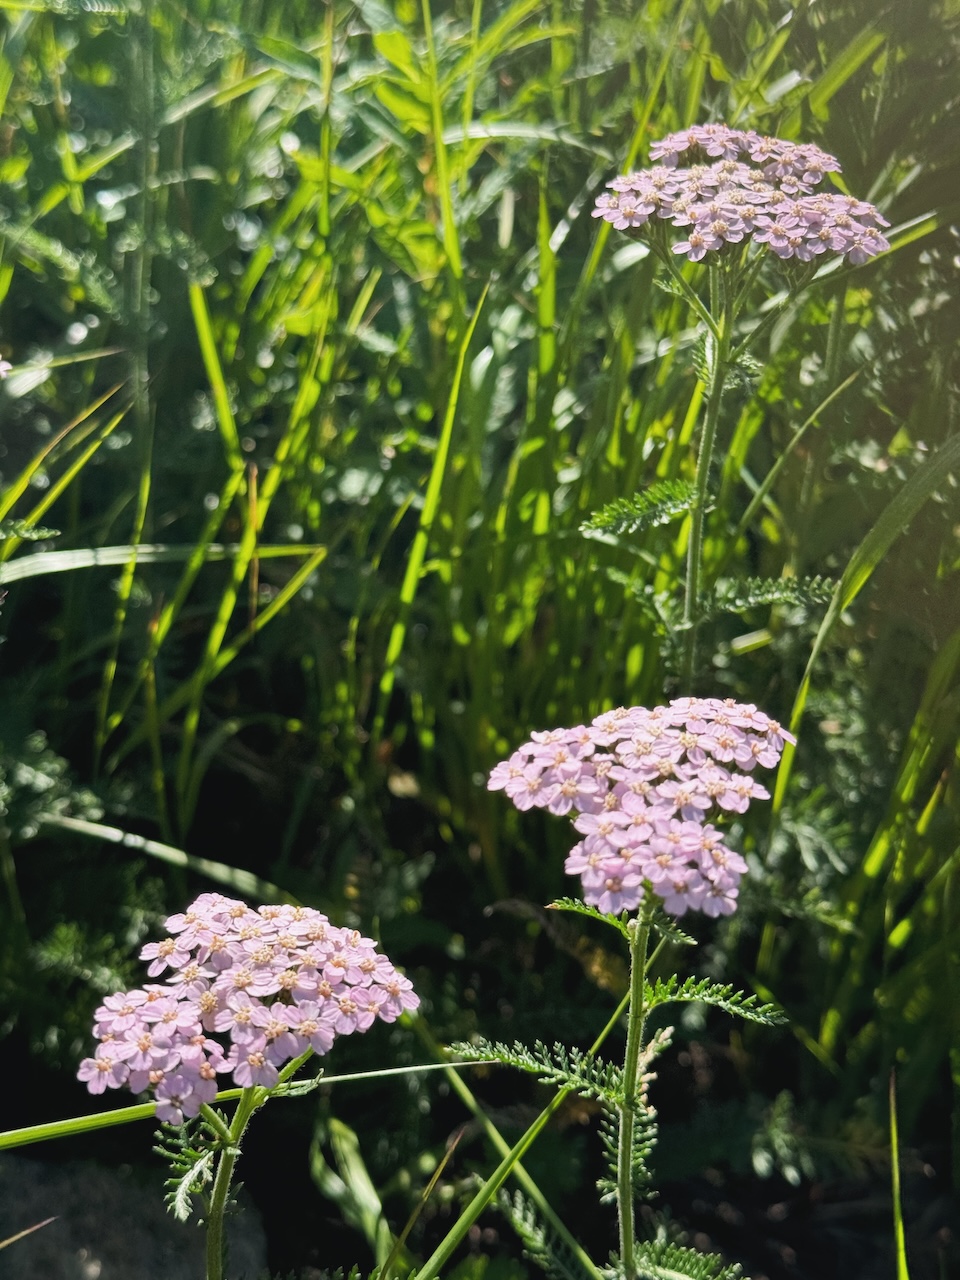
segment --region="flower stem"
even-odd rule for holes
[[[700,621],[704,518],[707,505],[710,472],[720,414],[721,401],[729,366],[732,329],[728,308],[724,305],[717,320],[717,337],[707,337],[707,356],[709,367],[706,409],[699,450],[688,547],[683,620],[685,631],[685,646],[682,672],[685,692],[691,691],[695,667],[697,628]]]
[[[225,1213],[236,1163],[240,1153],[240,1143],[247,1125],[255,1111],[263,1103],[265,1091],[259,1087],[244,1088],[229,1129],[228,1139],[221,1151],[214,1180],[207,1217],[206,1260],[206,1280],[224,1280],[226,1255],[224,1232]]]
[[[617,1183],[617,1197],[621,1258],[624,1280],[632,1280],[636,1276],[634,1194],[632,1159],[636,1113],[639,1096],[639,1065],[645,1019],[644,995],[650,925],[647,915],[643,914],[631,924],[630,951],[631,975],[627,1033],[622,1082],[623,1099],[620,1108]]]

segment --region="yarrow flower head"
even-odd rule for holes
[[[83,1060],[77,1074],[93,1094],[124,1086],[154,1094],[159,1119],[178,1125],[216,1097],[218,1075],[230,1074],[239,1087],[275,1085],[282,1065],[309,1050],[324,1055],[340,1036],[368,1029],[376,1019],[389,1023],[420,1004],[411,984],[360,932],[334,926],[320,912],[308,907],[262,906],[257,909],[216,893],[205,893],[185,911],[166,919],[167,938],[144,946],[140,958],[149,962],[148,976],[163,980],[107,997],[95,1013],[94,1033],[100,1042],[94,1056]]]
[[[612,915],[634,910],[651,893],[676,917],[693,908],[715,917],[735,911],[740,878],[747,868],[744,859],[729,847],[710,817],[746,812],[751,800],[770,797],[754,775],[757,767],[775,767],[786,742],[795,743],[794,737],[753,705],[718,699],[685,697],[656,708],[619,708],[596,717],[590,725],[538,733],[492,770],[487,788],[504,790],[519,810],[540,807],[570,818],[583,839],[569,852],[565,870],[581,877],[584,902]]]
[[[890,225],[871,203],[838,194],[815,193],[826,173],[841,171],[839,161],[813,144],[799,144],[719,124],[706,124],[668,135],[651,146],[650,159],[661,162],[648,169],[614,178],[597,200],[593,215],[624,231],[650,230],[660,218],[685,231],[685,237],[672,245],[673,252],[701,262],[707,255],[747,239],[766,246],[777,258],[808,262],[827,252],[842,254],[855,266],[891,247],[880,229]]]

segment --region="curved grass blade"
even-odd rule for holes
[[[429,1260],[418,1272],[414,1280],[434,1280],[443,1264],[452,1254],[478,1216],[493,1199],[508,1176],[512,1174],[552,1227],[579,1259],[589,1274],[601,1280],[601,1274],[585,1251],[558,1217],[520,1162],[521,1158],[571,1091],[562,1088],[512,1149],[508,1146],[457,1072],[451,1069],[458,1064],[447,1063],[449,1082],[484,1129],[488,1137],[503,1157],[499,1166],[483,1185]],[[596,1053],[619,1022],[629,1002],[629,993],[621,1001],[589,1052]],[[442,1052],[421,1019],[413,1019],[413,1028],[434,1054]]]
[[[260,899],[265,902],[298,904],[298,900],[286,890],[245,870],[216,861],[190,854],[181,849],[103,824],[65,816],[44,814],[42,820],[44,824],[91,837],[145,854],[174,866],[185,868],[248,897]]]
[[[454,1153],[464,1133],[464,1127],[460,1128],[448,1142],[444,1153],[406,1223],[394,1241],[393,1245],[381,1268],[379,1280],[389,1280],[394,1266],[404,1247],[410,1232],[426,1206],[435,1188]]]
[[[900,1159],[896,1091],[896,1072],[891,1070],[889,1086],[889,1110],[893,1212],[894,1218],[894,1233],[896,1253],[896,1280],[910,1280],[910,1275],[906,1252],[900,1177]]]
[[[327,555],[327,547],[318,547],[271,601],[231,644],[220,650],[212,662],[205,681],[210,684],[236,657],[239,653],[276,615],[300,589]],[[194,677],[181,684],[158,708],[158,715],[161,721],[167,719],[185,706],[189,702],[194,689]],[[109,761],[109,770],[114,769],[147,735],[142,725],[133,732]]]
[[[323,1194],[336,1204],[345,1221],[364,1236],[379,1266],[394,1253],[397,1246],[383,1210],[383,1205],[360,1149],[359,1139],[355,1130],[335,1117],[331,1117],[326,1126],[336,1168],[330,1168],[320,1148],[319,1135],[315,1136],[311,1147],[310,1164],[314,1180]],[[412,1261],[409,1256],[404,1259],[405,1270],[409,1271]]]
[[[416,595],[431,531],[439,508],[442,487],[458,404],[467,352],[489,289],[489,283],[481,295],[461,342],[445,415],[429,478],[419,526],[411,548],[401,588],[399,614],[392,628],[384,661],[384,671],[380,682],[378,703],[372,737],[376,740],[382,731],[387,705],[395,683],[397,661],[403,648],[409,616]]]
[[[796,431],[781,452],[758,487],[739,522],[736,530],[729,542],[728,551],[718,575],[722,575],[723,569],[734,554],[737,545],[749,528],[757,512],[766,499],[784,466],[810,427],[814,425],[823,411],[859,377],[862,371],[858,368],[824,398]]]
[[[457,226],[454,215],[451,183],[446,145],[444,141],[443,112],[443,100],[438,69],[430,0],[422,0],[422,11],[427,51],[427,79],[435,153],[434,160],[436,170],[437,194],[441,210],[441,226],[442,240],[452,280],[452,300],[455,306],[458,323],[463,314],[464,304],[462,284],[463,266]]]
[[[42,552],[24,556],[0,567],[0,585],[56,573],[92,568],[124,565],[134,549],[128,544],[118,546]],[[143,544],[136,549],[139,563],[194,562],[197,548],[192,545]],[[322,547],[294,543],[258,547],[258,558],[263,559],[312,555],[326,550]],[[243,550],[238,544],[206,544],[200,563],[235,559]],[[168,622],[163,633],[170,628]]]
[[[232,471],[244,469],[244,462],[237,426],[232,410],[203,288],[199,283],[191,282],[189,286],[189,298],[204,366],[209,380],[216,410],[216,417],[224,447],[227,462]]]
[[[47,444],[35,455],[19,474],[14,482],[0,497],[0,520],[7,516],[17,501],[28,488],[32,479],[61,442],[84,423],[122,387],[124,383],[117,383],[73,419]],[[91,424],[67,446],[68,450],[80,443],[91,431],[96,429],[96,424]]]
[[[807,665],[791,711],[790,730],[795,732],[802,718],[810,688],[814,667],[833,628],[846,608],[853,602],[897,537],[904,532],[925,502],[960,464],[960,434],[950,439],[920,466],[884,510],[853,554],[837,586],[815,639]],[[787,743],[779,766],[772,804],[774,819],[781,809],[792,769],[795,747]]]

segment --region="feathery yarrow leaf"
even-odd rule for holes
[[[663,1241],[645,1241],[636,1245],[637,1280],[739,1280],[744,1274],[739,1264],[725,1264],[721,1256],[716,1254],[702,1253],[694,1249]]]
[[[195,1208],[192,1197],[201,1193],[213,1176],[212,1164],[225,1145],[221,1136],[206,1120],[198,1118],[181,1126],[163,1124],[158,1131],[155,1152],[163,1157],[170,1167],[172,1176],[165,1180],[165,1202],[168,1210],[178,1221],[187,1222]]]
[[[677,976],[672,976],[666,980],[657,979],[653,985],[645,985],[645,1003],[648,1010],[667,1003],[707,1003],[746,1020],[768,1025],[782,1025],[787,1021],[786,1014],[775,1004],[759,1004],[757,994],[746,995],[728,984],[714,983],[707,979],[688,978],[681,983]]]
[[[570,912],[598,920],[618,930],[625,938],[629,938],[629,932],[627,928],[628,912],[623,912],[619,917],[612,914],[601,912],[597,907],[589,905],[578,899],[567,897],[562,897],[548,904],[548,909]]]
[[[690,509],[696,496],[695,484],[684,480],[663,480],[628,498],[617,499],[596,512],[580,526],[582,534],[599,531],[616,535],[636,533],[651,527],[667,523]]]
[[[32,525],[27,520],[19,519],[5,519],[0,521],[0,542],[10,539],[37,541],[49,539],[60,536],[60,530],[53,529]]]
[[[630,1154],[630,1176],[633,1193],[636,1198],[649,1194],[652,1178],[649,1161],[658,1139],[657,1111],[647,1103],[645,1093],[635,1111]],[[609,1173],[597,1180],[601,1203],[615,1203],[618,1194],[619,1150],[621,1117],[619,1112],[605,1109],[600,1119],[599,1132],[604,1158]]]
[[[491,1042],[481,1038],[470,1043],[454,1043],[449,1050],[462,1061],[494,1060],[538,1076],[542,1083],[552,1083],[616,1107],[622,1099],[622,1069],[616,1065],[595,1059],[589,1054],[576,1048],[568,1049],[557,1042],[550,1048],[540,1041],[536,1041],[532,1050],[516,1041],[511,1047],[501,1042]]]
[[[504,1213],[523,1245],[524,1254],[537,1265],[553,1280],[590,1280],[590,1275],[579,1258],[543,1223],[534,1205],[518,1189],[512,1195],[502,1188],[497,1199],[498,1208]]]
[[[651,914],[650,921],[652,929],[663,938],[676,944],[690,946],[697,946],[697,940],[679,927],[675,920],[666,913],[661,906],[657,906]]]
[[[779,605],[808,607],[828,603],[834,594],[836,583],[820,576],[801,578],[773,578],[719,579],[705,606],[711,616],[724,613],[740,614],[756,607]]]
[[[203,1154],[189,1170],[178,1179],[171,1179],[167,1195],[168,1206],[176,1219],[181,1222],[188,1221],[193,1211],[193,1196],[200,1193],[212,1179],[212,1165],[218,1152],[212,1150]]]

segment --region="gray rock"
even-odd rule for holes
[[[51,1216],[55,1221],[0,1251],[0,1280],[204,1280],[204,1231],[194,1223],[180,1224],[165,1210],[162,1168],[148,1173],[125,1166],[115,1170],[78,1162],[52,1164],[14,1155],[0,1155],[0,1242]],[[263,1230],[255,1211],[241,1195],[242,1211],[229,1218],[230,1280],[253,1280],[266,1272],[266,1248]]]

